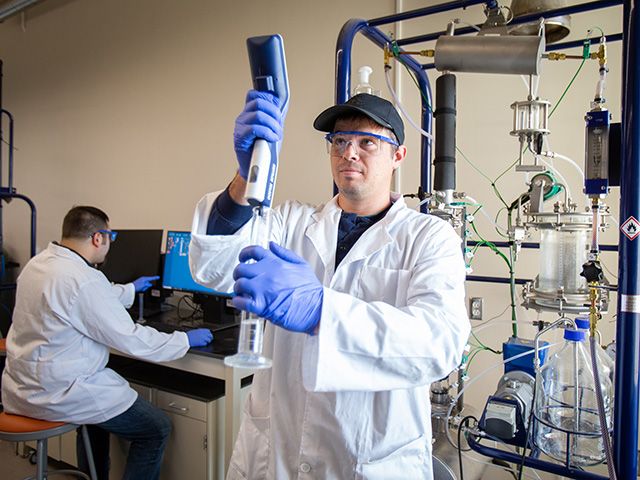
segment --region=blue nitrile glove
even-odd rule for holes
[[[138,278],[132,282],[135,288],[136,293],[140,292],[144,292],[152,286],[154,281],[158,280],[161,277],[157,276],[143,276]]]
[[[244,109],[236,119],[234,131],[234,146],[239,167],[238,172],[242,178],[247,179],[253,146],[256,139],[261,138],[269,142],[279,142],[282,138],[283,134],[284,114],[280,111],[278,98],[271,93],[251,90],[247,93]]]
[[[258,246],[249,246],[241,251],[239,257],[240,262],[245,262],[253,258],[256,263],[241,263],[235,269],[233,275],[235,280],[233,304],[236,308],[250,312],[267,319],[276,325],[295,332],[313,333],[321,318],[323,295],[323,287],[308,263],[293,252],[271,241],[268,250]]]
[[[188,338],[189,346],[192,347],[201,347],[206,345],[210,343],[213,339],[213,334],[209,329],[205,328],[200,328],[198,329],[193,329],[186,332]]]

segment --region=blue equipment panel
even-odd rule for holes
[[[528,351],[533,352],[529,355],[526,355],[505,364],[505,373],[516,370],[523,371],[529,374],[535,378],[534,357],[535,344],[533,340],[528,340],[517,337],[510,337],[507,342],[503,342],[503,359],[505,360]],[[540,365],[543,366],[547,355],[547,349],[541,349],[539,352]],[[541,348],[548,345],[548,342],[543,341],[539,343]]]

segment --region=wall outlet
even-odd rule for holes
[[[483,298],[479,297],[470,297],[469,311],[469,315],[470,319],[475,320],[481,320],[483,316]]]

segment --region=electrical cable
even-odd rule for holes
[[[572,85],[585,63],[586,59],[587,58],[583,58],[578,68],[569,83],[556,103],[549,114],[549,118],[552,116],[564,98],[566,94]]]
[[[507,208],[503,207],[501,207],[496,214],[494,221],[494,225],[498,225],[499,217],[501,212],[507,210]],[[499,228],[495,228],[496,232],[501,236],[504,238],[509,238],[509,236],[507,235],[502,234],[498,229]]]
[[[493,317],[482,322],[477,323],[477,324],[472,327],[476,333],[481,330],[488,324],[493,322],[499,318],[509,309],[510,305],[511,304],[507,304],[503,311]],[[511,323],[511,321],[505,321],[503,322],[495,322],[498,323]]]
[[[477,211],[475,212],[479,211],[488,219],[498,232],[500,235],[505,236],[499,231],[501,228],[498,223],[491,218],[484,208],[483,204],[480,203],[472,197],[468,195],[465,195],[465,198],[469,200],[479,207]]]
[[[490,177],[489,177],[480,170],[456,145],[456,149],[469,165],[481,175],[491,183],[492,181]]]
[[[468,449],[462,449],[462,453],[465,458],[485,464],[494,468],[498,468],[506,470],[509,473],[517,480],[517,476],[515,472],[508,462],[506,462],[496,459],[492,459],[492,462],[496,460],[503,463],[506,466],[499,466],[501,465],[486,462],[482,462],[474,458],[466,452],[473,450],[470,448]],[[511,445],[507,443],[502,439],[488,434],[486,432],[482,432],[481,437],[492,441],[497,444],[499,444],[511,452],[516,453],[516,449]],[[536,471],[532,469],[533,475],[523,474],[524,476],[541,480],[540,475]]]
[[[418,90],[426,105],[428,111],[433,114],[433,110],[429,100],[421,89],[419,84],[412,71],[404,61],[399,53],[399,47],[396,41],[393,41],[390,50],[394,57],[400,64],[404,66],[411,79]]]
[[[491,351],[493,353],[498,354],[502,354],[502,350],[496,350],[486,345],[477,337],[475,333],[471,329],[471,334],[474,338],[479,344],[479,346],[483,348],[485,350]]]
[[[192,320],[198,318],[197,314],[201,312],[200,306],[196,304],[191,296],[185,295],[180,298],[176,307],[178,319],[183,320]],[[183,303],[187,305],[187,307],[191,309],[190,313],[185,316],[182,315],[180,308]]]
[[[498,180],[508,172],[519,162],[519,158],[518,158],[513,162],[500,174],[491,182],[491,186],[494,192],[500,201],[501,201],[505,208],[509,208],[499,191],[496,184]]]
[[[461,436],[462,428],[466,426],[466,423],[470,420],[474,420],[477,425],[478,421],[473,415],[469,415],[464,417],[458,426],[457,432],[458,446],[459,472],[460,470],[460,480],[464,480],[464,475],[462,457]]]

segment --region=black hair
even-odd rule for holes
[[[81,238],[88,237],[97,231],[102,229],[106,229],[109,221],[107,214],[98,208],[90,206],[74,206],[64,217],[62,229],[62,238]]]

